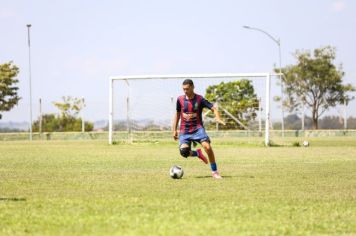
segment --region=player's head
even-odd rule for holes
[[[186,96],[188,96],[188,97],[194,94],[194,84],[192,80],[190,79],[185,79],[182,84],[183,90]]]

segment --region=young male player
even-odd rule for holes
[[[210,143],[210,139],[206,133],[203,125],[202,114],[203,108],[207,108],[214,112],[215,118],[218,123],[225,125],[225,123],[221,120],[219,112],[213,106],[210,102],[200,95],[194,93],[194,82],[190,79],[185,79],[182,85],[185,96],[183,95],[178,97],[176,107],[176,113],[173,124],[173,138],[178,141],[178,133],[177,129],[179,121],[181,119],[179,135],[179,144],[180,154],[187,159],[188,156],[197,157],[207,164],[208,162],[201,149],[191,150],[191,144],[194,143],[199,142],[203,147],[208,156],[212,172],[212,177],[216,179],[220,179],[222,178],[217,170],[217,166],[214,153]]]

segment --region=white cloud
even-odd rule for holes
[[[338,1],[334,1],[331,6],[331,9],[335,12],[341,12],[346,8],[346,4],[345,2],[341,0],[336,0]]]

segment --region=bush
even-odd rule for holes
[[[81,118],[77,118],[73,116],[57,116],[54,114],[46,114],[42,116],[42,132],[53,132],[74,131],[81,131],[82,129],[82,120]],[[93,123],[89,122],[85,122],[85,131],[92,131],[94,126]],[[35,132],[39,132],[39,120],[36,120],[32,125],[32,130]]]

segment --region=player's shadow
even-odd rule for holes
[[[225,178],[255,178],[255,176],[246,176],[238,175],[234,176],[228,175],[222,175],[223,180]],[[211,175],[207,175],[205,176],[195,176],[195,178],[200,178],[198,179],[207,178],[212,178],[212,177]]]
[[[0,197],[0,201],[15,201],[13,202],[22,201],[26,201],[26,198],[20,198],[14,197],[10,198],[4,197]]]

